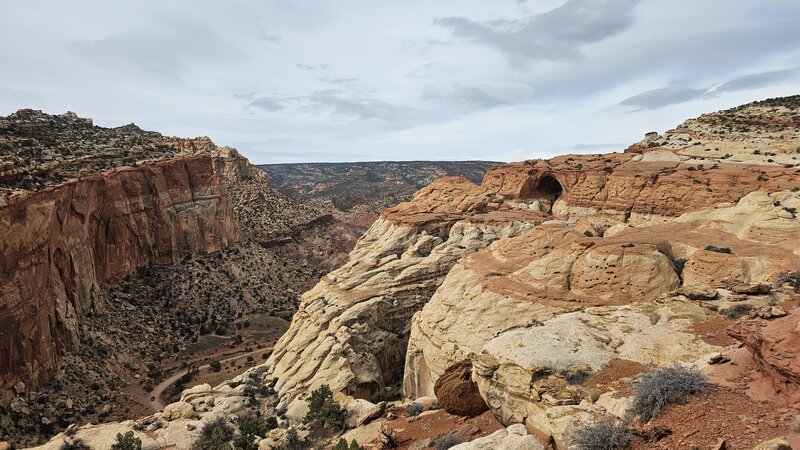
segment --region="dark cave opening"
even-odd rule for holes
[[[554,202],[563,192],[563,188],[559,182],[553,177],[549,175],[542,177],[537,186],[534,190],[534,192],[538,192],[542,196],[550,199]]]

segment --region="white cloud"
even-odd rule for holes
[[[520,159],[564,153],[601,151],[638,140],[645,131],[669,129],[688,117],[766,97],[799,93],[800,12],[794,0],[759,1],[555,0],[485,2],[458,0],[390,2],[251,0],[118,1],[109,9],[89,0],[45,1],[4,4],[4,26],[0,28],[0,115],[28,106],[57,114],[71,109],[106,126],[131,123],[172,135],[209,135],[220,144],[236,146],[256,162],[303,160],[458,159]]]

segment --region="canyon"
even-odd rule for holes
[[[777,438],[786,445],[760,448],[800,448],[800,361],[795,347],[800,337],[800,251],[795,244],[800,231],[800,96],[764,100],[692,119],[662,134],[650,133],[620,153],[565,156],[493,166],[478,184],[463,177],[439,177],[403,203],[384,209],[344,257],[346,245],[333,245],[315,258],[309,248],[324,240],[324,229],[342,230],[345,223],[277,194],[235,150],[208,145],[208,141],[177,140],[176,150],[143,165],[99,169],[73,181],[67,169],[54,170],[47,159],[35,163],[48,169],[21,171],[22,162],[4,163],[0,178],[8,186],[0,216],[4,234],[2,321],[16,331],[2,336],[3,384],[41,383],[55,372],[61,352],[82,345],[79,323],[90,311],[103,310],[104,284],[153,264],[178,265],[199,255],[225,255],[230,247],[251,245],[241,264],[266,248],[282,247],[269,255],[317,268],[320,279],[301,294],[295,285],[297,307],[276,308],[291,320],[265,360],[226,381],[189,387],[159,413],[102,424],[73,425],[39,448],[49,449],[79,442],[92,448],[109,448],[118,432],[133,432],[147,448],[192,448],[206,425],[218,419],[235,424],[255,414],[274,417],[281,426],[258,439],[258,449],[284,448],[292,429],[312,448],[330,448],[340,436],[305,424],[312,392],[326,385],[346,413],[346,437],[367,448],[381,448],[382,431],[391,426],[405,439],[399,448],[424,448],[451,432],[463,443],[452,448],[571,448],[576,432],[589,422],[626,421],[633,401],[632,382],[652,369],[678,364],[701,371],[711,387],[635,427],[631,448],[754,448],[759,442]],[[275,271],[238,265],[236,272],[254,271],[262,278]],[[414,405],[426,411],[414,417],[398,418]],[[252,315],[277,313],[274,302]],[[276,213],[289,208],[292,219]],[[20,391],[10,395],[19,405]]]

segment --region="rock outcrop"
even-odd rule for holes
[[[498,223],[459,221],[448,227],[425,228],[393,223],[380,218],[359,241],[346,264],[323,278],[318,285],[304,295],[290,328],[277,344],[269,361],[270,374],[282,399],[282,405],[288,407],[290,416],[299,417],[304,414],[305,396],[323,383],[358,398],[368,398],[388,385],[397,384],[401,378],[411,315],[420,309],[438,287],[451,267],[461,256],[485,246],[495,239],[518,234],[534,225],[538,215],[526,214],[518,220]]]

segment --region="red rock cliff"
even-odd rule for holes
[[[226,164],[207,154],[179,157],[136,167],[123,167],[51,187],[25,196],[14,196],[0,211],[0,386],[7,386],[19,380],[37,384],[44,383],[57,367],[57,357],[64,348],[78,345],[79,320],[88,311],[100,307],[96,292],[98,284],[113,277],[125,275],[144,265],[174,263],[185,255],[216,251],[239,239],[238,225],[230,199],[221,179]]]

